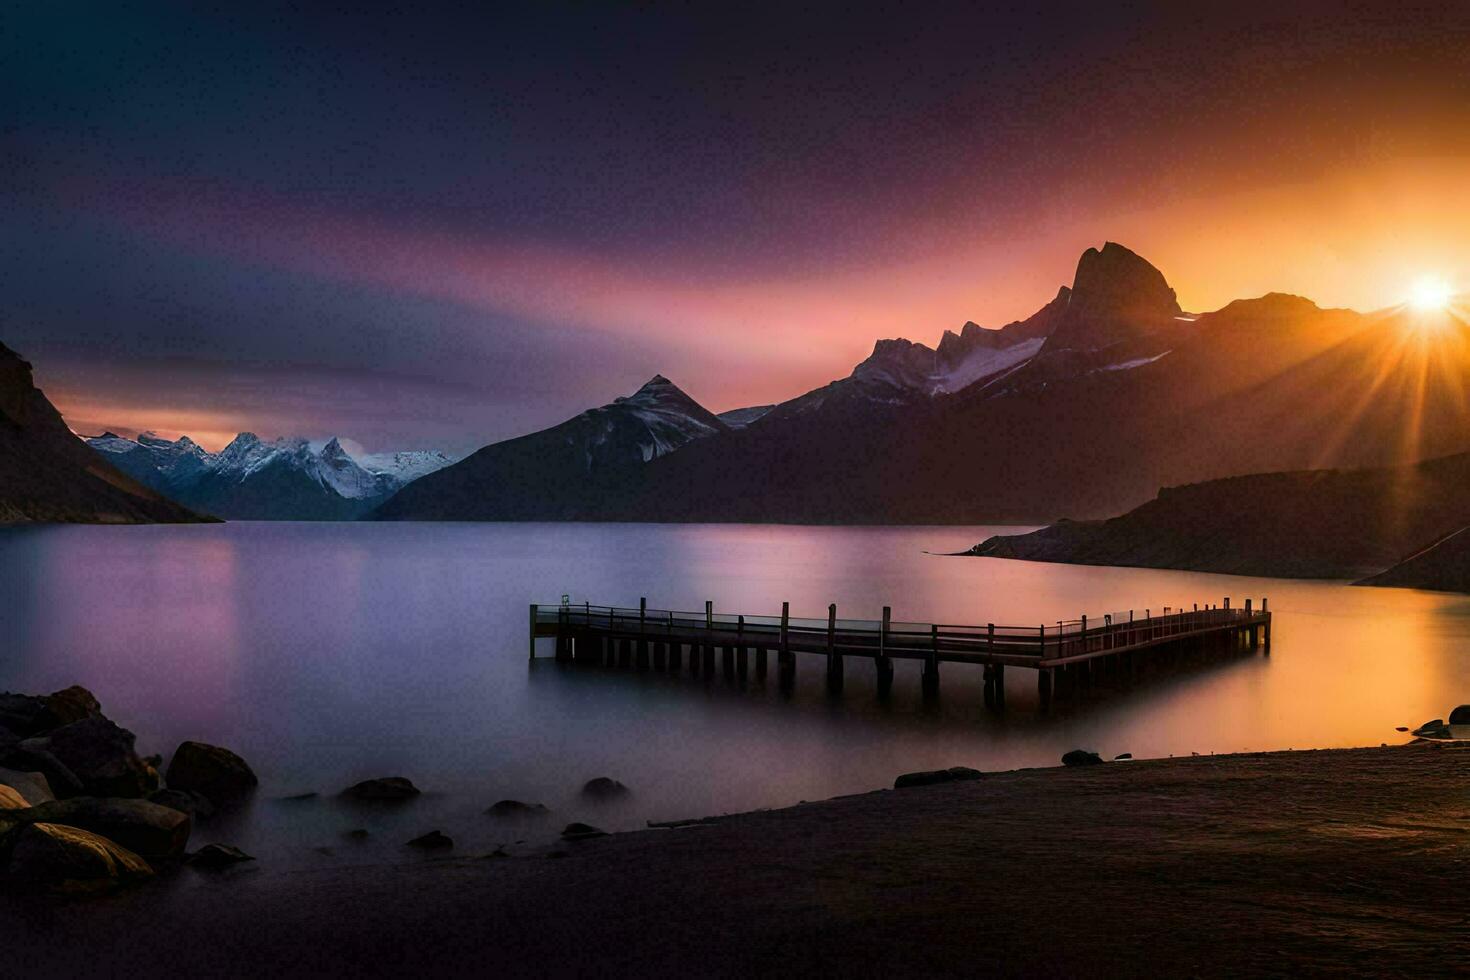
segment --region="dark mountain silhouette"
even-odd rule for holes
[[[0,523],[23,522],[134,523],[199,521],[203,519],[115,469],[71,432],[56,409],[33,383],[31,365],[0,343]]]
[[[1161,490],[1157,498],[1121,516],[1102,521],[1062,522],[1027,534],[995,536],[971,549],[978,556],[1081,564],[1156,567],[1278,577],[1355,578],[1384,569],[1407,554],[1418,553],[1412,560],[1370,580],[1371,584],[1418,584],[1444,569],[1468,571],[1466,535],[1441,542],[1447,532],[1470,525],[1470,454],[1460,454],[1409,466],[1346,470],[1321,470],[1241,476]],[[1440,542],[1425,551],[1425,542]]]
[[[610,479],[586,480],[581,462],[556,458],[555,439],[536,443],[543,458],[534,466],[517,461],[515,489],[434,499],[450,482],[422,482],[384,510],[396,517],[543,517],[552,512],[581,519],[827,523],[1037,523],[1115,515],[1150,499],[1158,488],[1248,473],[1400,464],[1470,450],[1470,341],[1459,319],[1394,310],[1371,314],[1321,308],[1303,298],[1272,293],[1193,318],[1183,314],[1162,275],[1136,254],[1112,243],[1083,255],[1074,284],[1002,339],[971,329],[940,342],[950,355],[1011,351],[1015,359],[960,386],[935,385],[939,351],[905,341],[883,343],[848,377],[779,405],[742,429],[712,432]],[[525,502],[543,493],[556,501],[554,509]],[[477,482],[491,485],[488,467]]]
[[[624,485],[651,461],[663,457],[695,441],[732,432],[732,428],[659,374],[634,393],[549,429],[486,447],[460,462],[414,481],[387,501],[374,515],[377,519],[480,520],[560,520],[587,518],[598,496]]]
[[[1382,572],[1367,578],[1356,584],[1389,587],[1404,587],[1440,591],[1470,593],[1470,525],[1454,531],[1427,547]]]

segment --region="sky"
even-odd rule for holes
[[[1118,240],[1157,265],[1193,312],[1277,289],[1364,311],[1398,303],[1426,275],[1470,290],[1470,6],[1459,4],[1123,4],[846,6],[785,3],[760,8],[618,3],[467,5],[79,4],[56,2],[0,10],[0,340],[35,363],[38,381],[77,431],[186,433],[216,449],[236,432],[349,438],[371,450],[436,447],[460,452],[555,423],[665,374],[713,411],[783,400],[847,374],[879,338],[901,336],[931,344],[969,319],[992,328],[1033,313],[1069,281],[1084,248]]]

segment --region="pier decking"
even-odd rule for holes
[[[868,659],[874,664],[880,694],[891,689],[894,659],[921,660],[924,693],[937,693],[940,663],[976,664],[985,669],[985,701],[992,707],[1004,707],[1006,667],[1035,669],[1042,707],[1049,706],[1054,686],[1088,681],[1094,671],[1130,673],[1138,656],[1166,657],[1186,649],[1270,646],[1271,615],[1265,599],[1235,607],[1228,596],[1220,603],[1181,608],[1148,609],[1030,626],[966,625],[893,621],[887,606],[880,620],[838,619],[835,605],[829,606],[826,620],[790,617],[788,602],[778,617],[716,613],[710,601],[702,613],[650,609],[644,599],[637,608],[568,603],[530,606],[530,656],[535,659],[537,639],[552,638],[557,660],[662,670],[682,670],[686,652],[690,671],[712,672],[717,649],[726,675],[745,678],[753,665],[757,679],[764,678],[773,651],[782,684],[793,682],[798,654],[824,656],[827,683],[833,690],[841,689],[847,658]]]

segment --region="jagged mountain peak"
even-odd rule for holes
[[[1167,328],[1182,312],[1175,293],[1159,270],[1132,250],[1109,240],[1101,249],[1089,248],[1082,253],[1064,310],[1047,343],[1047,349],[1095,350]]]

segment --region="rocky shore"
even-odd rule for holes
[[[1062,768],[986,774],[962,768],[907,775],[891,790],[732,817],[669,821],[665,829],[607,835],[590,826],[569,827],[562,843],[512,852],[461,855],[432,833],[414,845],[444,858],[290,873],[251,863],[246,873],[168,875],[185,848],[187,812],[162,820],[142,798],[77,797],[2,810],[11,872],[17,856],[45,851],[27,840],[46,833],[46,848],[106,852],[116,881],[159,876],[119,894],[79,898],[12,886],[0,901],[8,969],[29,977],[139,974],[160,967],[187,975],[485,974],[714,975],[857,973],[1101,976],[1156,971],[1197,976],[1301,974],[1443,975],[1470,943],[1470,752],[1455,747],[1411,746],[1105,763],[1079,754]],[[88,714],[39,736],[8,740],[9,752],[39,752],[42,737],[90,793],[102,779],[142,793],[158,778],[149,761],[114,753],[112,766],[76,771],[61,729],[96,716]],[[539,813],[535,805],[502,800],[485,819]],[[412,795],[391,779],[353,793]],[[91,710],[81,693],[58,692],[45,708],[72,700]],[[16,795],[36,791],[11,768],[8,784]],[[5,701],[0,723],[13,724],[15,701]],[[236,767],[203,764],[211,780]],[[163,781],[182,774],[178,752]],[[151,792],[204,793],[171,785]],[[588,793],[618,792],[600,780]],[[190,748],[184,758],[219,759]]]

